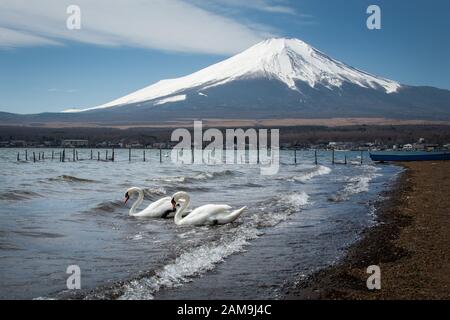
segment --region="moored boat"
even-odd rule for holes
[[[370,152],[370,158],[374,161],[382,162],[395,161],[429,161],[446,160],[450,160],[450,152],[442,151],[429,151],[431,152],[423,151],[379,151],[375,152]]]

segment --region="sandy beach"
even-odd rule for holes
[[[377,224],[363,233],[360,240],[349,248],[347,256],[335,265],[320,271],[287,287],[285,294],[286,299],[450,299],[450,196],[450,162],[417,162],[400,164],[406,169],[401,175],[392,189],[385,194],[386,200],[379,202],[377,209]],[[369,291],[366,286],[366,281],[369,276],[365,271],[369,265],[378,265],[381,269],[381,290]]]

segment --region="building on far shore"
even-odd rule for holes
[[[403,145],[402,149],[405,150],[413,150],[413,145],[411,144],[406,144],[404,145]]]
[[[66,139],[61,141],[63,142],[61,143],[62,147],[69,147],[67,148],[76,147],[85,147],[89,146],[89,142],[88,140],[76,139]]]

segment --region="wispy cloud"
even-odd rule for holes
[[[23,0],[1,0],[0,5],[0,47],[13,47],[43,45],[56,45],[69,41],[73,41],[106,46],[131,46],[171,51],[222,54],[232,54],[242,50],[274,33],[270,26],[254,23],[247,23],[192,2],[177,0],[151,0],[147,1],[137,0],[80,0],[74,1],[81,9],[81,30],[70,30],[66,28],[66,8],[74,2],[73,0],[37,0],[33,1]],[[243,5],[250,9],[283,14],[294,14],[295,10],[279,1],[271,2],[264,0],[253,0]],[[239,6],[238,1],[229,0],[228,6]]]
[[[79,91],[76,89],[66,89],[54,88],[50,88],[46,91],[50,92],[61,93],[75,93]]]
[[[59,44],[58,42],[47,38],[31,34],[31,33],[16,30],[7,28],[0,27],[0,46],[4,48],[13,48],[19,46],[28,46],[33,45],[31,46],[48,45],[55,45]]]
[[[258,11],[265,12],[283,14],[295,15],[300,14],[296,9],[289,5],[288,1],[282,0],[248,0],[244,1],[240,0],[211,0],[207,1],[197,0],[190,0],[201,6],[204,5],[204,6],[213,4],[217,4],[223,8],[227,8],[231,7]]]

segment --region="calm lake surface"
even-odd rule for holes
[[[294,151],[281,151],[281,166],[278,175],[264,177],[257,166],[243,165],[193,165],[177,166],[171,163],[168,151],[163,151],[163,163],[159,163],[159,150],[146,150],[146,162],[142,162],[142,150],[133,150],[132,162],[128,162],[128,150],[116,150],[116,162],[91,161],[89,149],[78,149],[79,162],[62,162],[51,160],[51,150],[42,149],[28,150],[29,161],[33,152],[45,152],[46,160],[38,162],[16,162],[17,151],[24,160],[24,149],[0,149],[0,298],[66,298],[74,296],[78,298],[159,299],[278,299],[283,285],[333,263],[345,253],[345,248],[355,241],[362,230],[374,222],[374,203],[382,190],[387,189],[401,169],[396,166],[374,165],[364,153],[364,165],[331,165],[331,152],[319,151],[319,165],[314,165],[314,151],[297,152],[298,164],[294,166]],[[128,212],[134,198],[125,206],[123,202],[126,189],[137,185],[145,190],[145,205],[181,190],[191,194],[191,208],[209,203],[228,204],[236,208],[246,205],[249,209],[235,222],[226,226],[180,227],[175,225],[172,219],[148,219],[129,217]],[[81,270],[81,291],[67,292],[68,265],[78,265]],[[343,161],[345,153],[349,160],[358,161],[359,152],[336,152],[336,158]],[[106,150],[100,150],[103,158]]]

